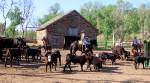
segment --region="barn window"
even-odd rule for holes
[[[77,27],[73,27],[73,26],[68,29],[68,34],[71,36],[78,36],[78,28]]]

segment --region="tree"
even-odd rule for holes
[[[116,6],[117,7],[115,11],[113,13],[113,19],[115,23],[115,26],[114,33],[117,41],[118,39],[122,41],[120,42],[123,42],[127,32],[127,26],[126,28],[127,24],[126,26],[127,22],[126,24],[127,21],[125,21],[126,17],[128,17],[129,13],[128,15],[129,11],[132,11],[133,7],[132,9],[132,4],[128,2],[126,2],[123,0],[118,0]]]
[[[4,27],[3,23],[0,23],[0,35],[2,35],[4,28]]]
[[[88,21],[92,23],[92,25],[96,27],[97,25],[99,28],[99,23],[98,25],[99,21],[98,23],[99,19],[97,16],[99,15],[97,15],[98,11],[98,9],[102,8],[102,5],[98,2],[88,2],[86,3],[82,6],[81,5],[80,11],[81,15],[85,17]]]
[[[109,35],[111,35],[114,27],[114,23],[113,19],[112,14],[115,8],[115,6],[109,5],[109,6],[101,8],[99,11],[98,17],[101,19],[99,21],[101,26],[100,29],[101,29],[103,34],[104,34],[105,43],[105,47],[107,47],[107,43],[109,39]]]
[[[15,4],[14,0],[0,0],[0,12],[3,14],[1,14],[3,18],[4,22],[3,23],[4,29],[3,27],[2,34],[5,30],[7,22],[8,14],[12,8]],[[8,3],[9,2],[11,3]]]
[[[11,22],[8,28],[6,29],[5,34],[7,37],[15,37],[16,35],[16,29],[17,25],[21,24],[22,23],[24,19],[21,17],[21,11],[20,10],[16,5],[13,10],[12,8],[8,14],[8,18],[9,18]]]
[[[137,10],[133,10],[131,11],[126,15],[125,20],[125,28],[126,26],[125,30],[127,30],[125,32],[129,34],[134,33],[134,34],[139,32],[140,28],[141,27],[137,24],[140,23],[138,21],[140,20],[139,16],[137,12]]]
[[[20,0],[21,4],[20,2],[21,6],[18,6],[21,12],[21,16],[23,19],[23,21],[21,23],[21,28],[23,33],[22,36],[24,36],[25,30],[28,26],[31,21],[32,16],[33,12],[33,4],[32,0]]]
[[[57,3],[51,6],[48,14],[43,16],[44,17],[38,20],[38,25],[41,25],[45,23],[51,19],[61,14],[62,14],[60,7],[61,6]]]

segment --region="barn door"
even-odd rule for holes
[[[67,49],[70,47],[71,43],[75,41],[80,39],[80,37],[74,36],[65,36],[64,39],[64,48]]]

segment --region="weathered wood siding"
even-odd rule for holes
[[[41,36],[47,35],[49,39],[49,43],[53,46],[51,47],[62,48],[64,45],[64,36],[71,36],[73,35],[69,35],[68,31],[69,29],[69,28],[73,27],[79,29],[76,31],[78,31],[76,36],[80,37],[81,30],[82,31],[84,31],[86,36],[88,36],[92,39],[95,39],[96,41],[97,33],[97,29],[96,29],[88,22],[78,13],[76,12],[72,12],[68,14],[64,16],[62,16],[64,17],[60,19],[51,24],[44,29],[45,30],[48,30],[46,31],[42,31],[44,30],[39,31],[37,31],[37,35],[40,35],[38,39],[42,37]],[[37,42],[40,43],[41,45],[41,42]],[[43,34],[45,35],[42,35]]]
[[[38,46],[39,45],[43,45],[42,38],[46,36],[47,36],[47,30],[45,28],[44,30],[38,31],[36,31],[36,36],[37,34],[36,38]]]

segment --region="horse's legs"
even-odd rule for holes
[[[17,64],[20,65],[20,58],[21,57],[17,56]]]
[[[47,69],[48,63],[46,63],[46,71],[47,73]]]
[[[115,62],[116,58],[112,58],[114,59],[111,59],[112,63],[112,66]]]
[[[103,61],[100,61],[99,68],[100,68],[104,67],[102,65]]]
[[[137,68],[139,68],[140,63],[139,62]]]
[[[57,63],[54,63],[55,67],[55,72],[56,70]]]
[[[138,63],[134,62],[135,69],[137,69],[137,64]]]
[[[49,65],[50,71],[51,72],[52,63],[50,61]]]
[[[145,69],[144,65],[144,61],[143,63],[142,61],[143,69]]]
[[[83,71],[83,66],[84,65],[80,64],[81,68],[81,71]]]
[[[28,58],[27,55],[25,55],[26,63]]]
[[[89,64],[90,71],[92,71],[91,66],[91,61]]]
[[[89,67],[91,72],[92,71],[91,68],[90,64],[91,66],[91,61],[88,60],[87,71]]]
[[[2,53],[2,49],[0,49],[0,60],[2,60],[3,54]]]
[[[11,54],[10,59],[10,66],[12,67],[13,60],[13,56]]]
[[[59,58],[59,64],[61,67],[61,55]]]
[[[41,60],[42,55],[40,53],[40,62]]]
[[[35,55],[32,55],[32,59],[34,60],[32,60],[34,63],[35,59]]]
[[[7,65],[8,55],[6,55],[5,60],[5,68]]]

